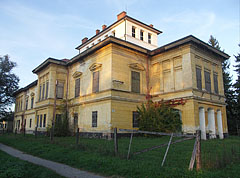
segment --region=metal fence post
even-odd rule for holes
[[[117,132],[117,128],[114,128],[114,143],[115,157],[117,155],[118,151],[118,141]]]

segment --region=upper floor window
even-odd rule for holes
[[[47,80],[46,85],[46,94],[45,99],[49,98],[48,97],[48,93],[49,83]]]
[[[116,37],[115,36],[115,31],[112,31],[112,36]]]
[[[79,97],[80,95],[80,78],[79,78],[75,80],[75,97]]]
[[[131,91],[136,93],[140,93],[140,73],[139,72],[131,71]]]
[[[135,111],[133,111],[132,115],[133,113],[133,118],[132,122],[133,128],[138,128],[139,126],[139,122],[138,117],[139,119],[139,113]]]
[[[214,90],[217,95],[219,93],[218,86],[218,75],[217,74],[213,74],[214,82]]]
[[[205,89],[209,92],[211,92],[211,83],[210,72],[206,71],[204,71],[205,85]]]
[[[28,108],[28,97],[26,100],[25,110],[29,109]]]
[[[132,28],[132,37],[134,37],[135,39],[136,33],[136,29],[133,25]]]
[[[200,68],[196,68],[196,76],[197,84],[197,88],[200,90],[202,90],[202,80],[201,69]]]
[[[94,93],[99,92],[99,71],[95,71],[97,72],[93,72],[93,83],[92,86],[93,84],[92,91]]]
[[[44,100],[45,92],[45,82],[42,87],[42,100]]]
[[[31,109],[33,109],[34,101],[34,97],[32,97],[31,100]]]
[[[140,40],[144,41],[143,40],[143,34],[144,34],[143,30],[140,30]]]
[[[56,95],[58,99],[63,99],[64,93],[64,82],[59,82],[59,80],[56,87],[57,87],[56,93],[57,91]]]
[[[42,87],[40,84],[39,91],[39,102],[41,99]]]
[[[151,33],[148,33],[148,43],[151,44],[151,35],[152,37]]]
[[[97,111],[93,111],[92,114],[92,127],[97,127],[97,113],[98,115]]]

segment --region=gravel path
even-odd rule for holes
[[[59,163],[47,160],[40,158],[27,154],[24,153],[18,150],[0,143],[0,150],[1,150],[9,154],[10,155],[29,162],[45,167],[54,171],[60,175],[63,176],[70,178],[104,178],[101,176],[95,175],[95,174],[84,171],[78,170],[80,169],[73,168],[69,166]]]

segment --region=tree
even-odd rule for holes
[[[148,131],[163,132],[172,133],[181,132],[182,124],[179,113],[177,110],[168,105],[163,102],[160,104],[153,103],[152,101],[149,101],[146,105],[142,104],[142,106],[138,107],[139,119],[138,117],[139,123],[139,129],[141,130]]]
[[[235,70],[237,73],[237,79],[233,86],[234,86],[235,90],[236,98],[235,110],[235,114],[236,126],[237,134],[240,135],[240,129],[239,131],[240,127],[239,129],[240,123],[240,53],[235,57],[235,59],[236,57],[235,62],[238,64],[233,67],[237,68]],[[239,46],[240,48],[240,43]]]
[[[5,116],[8,111],[10,110],[9,108],[15,101],[15,97],[14,99],[13,93],[16,92],[19,87],[18,85],[19,79],[12,71],[13,68],[16,67],[16,63],[11,61],[10,60],[8,55],[4,55],[6,56],[0,57],[0,117],[1,117]]]
[[[226,60],[222,62],[223,81],[224,87],[225,101],[227,105],[226,108],[227,118],[229,133],[234,134],[235,131],[236,133],[236,125],[234,113],[235,98],[233,89],[232,78],[230,75],[229,70],[230,65],[229,60]],[[209,40],[208,43],[215,48],[219,50],[221,50],[218,40],[211,35]]]

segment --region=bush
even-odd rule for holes
[[[177,110],[173,108],[169,105],[163,103],[161,104],[154,104],[151,100],[150,102],[146,104],[142,104],[141,107],[138,107],[139,119],[139,128],[140,130],[149,131],[161,132],[172,133],[181,132],[182,124],[178,110]]]

